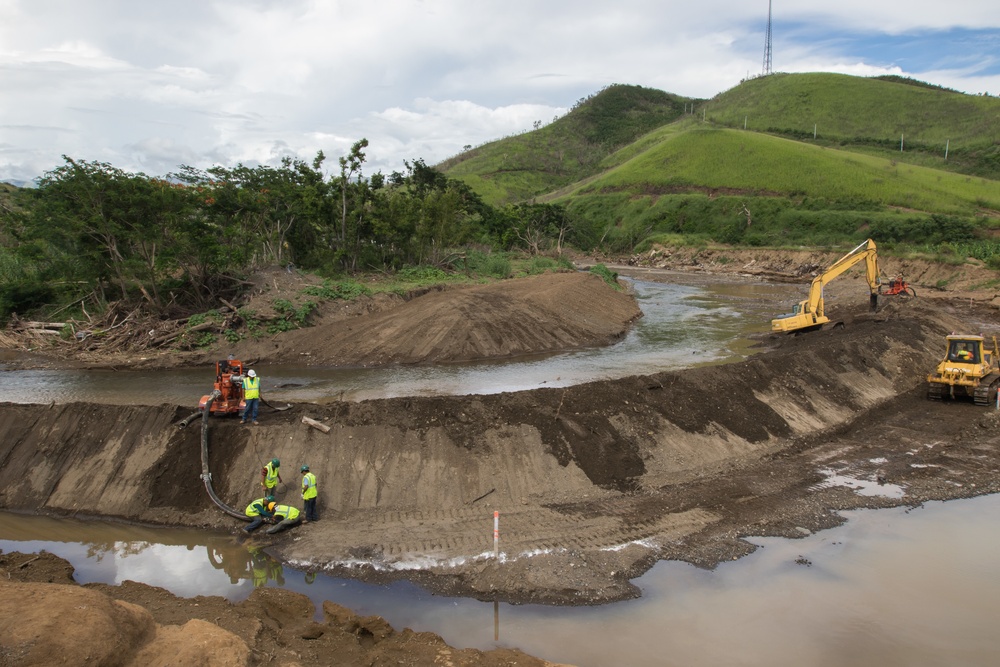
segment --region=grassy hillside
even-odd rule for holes
[[[893,156],[897,159],[992,178],[1000,178],[1000,98],[964,94],[897,77],[865,78],[829,73],[778,74],[752,79],[718,95],[703,106],[704,117],[714,124],[772,133],[823,145],[834,144],[860,151]]]
[[[465,152],[437,166],[448,176],[464,181],[488,202],[495,205],[523,201],[585,178],[602,170],[601,162],[616,149],[629,144],[651,130],[680,118],[692,100],[641,86],[613,85],[580,102],[566,115],[534,131],[492,142]]]
[[[692,115],[673,97],[671,113],[652,114],[657,98],[651,90],[640,89],[645,106],[631,113],[636,97],[622,94],[632,88],[617,87],[583,102],[565,118],[529,134],[492,143],[449,170],[495,202],[523,196],[565,206],[571,232],[566,240],[579,248],[617,253],[631,252],[667,235],[688,242],[717,241],[752,245],[839,244],[876,237],[884,244],[951,248],[947,251],[1000,258],[1000,244],[992,241],[1000,224],[1000,99],[973,96],[898,77],[871,79],[832,74],[779,74],[749,80],[697,106]],[[635,136],[629,144],[595,140],[615,125],[613,113],[642,119],[643,123],[621,121]],[[990,245],[982,252],[969,248],[980,241]],[[624,140],[630,133],[619,132],[615,139]]]
[[[604,174],[562,195],[557,201],[567,201],[581,195],[619,191],[634,194],[668,194],[721,191],[732,194],[822,199],[844,206],[877,207],[895,207],[959,215],[974,215],[980,208],[1000,210],[1000,181],[971,177],[842,150],[824,148],[769,135],[701,125],[678,133],[670,126],[644,137],[647,147]]]
[[[631,252],[658,235],[674,234],[696,242],[708,240],[752,245],[835,244],[872,236],[883,242],[925,244],[971,242],[1000,215],[1000,181],[957,174],[846,151],[815,146],[764,134],[692,124],[679,124],[662,128],[643,138],[643,150],[623,149],[607,161],[616,165],[603,174],[561,191],[551,201],[565,205],[574,224],[574,241],[584,247],[599,247],[610,252]]]

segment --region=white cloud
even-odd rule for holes
[[[173,3],[140,3],[121,0],[0,0],[0,179],[28,180],[60,164],[60,155],[106,160],[126,170],[171,171],[181,164],[206,167],[214,163],[277,162],[284,154],[310,160],[319,149],[335,159],[361,137],[370,139],[368,171],[401,169],[402,161],[422,158],[431,164],[472,145],[530,129],[535,121],[549,122],[578,100],[612,83],[640,84],[687,96],[710,97],[760,71],[767,3],[713,0],[681,5],[648,0],[535,2],[527,0],[385,0],[374,4],[319,0],[179,0]],[[876,59],[853,50],[860,43],[873,44],[888,36],[951,28],[990,29],[988,36],[1000,41],[1000,3],[981,0],[930,1],[847,0],[818,7],[812,0],[783,0],[775,5],[775,68],[781,71],[833,71],[865,75],[897,72],[962,90],[1000,94],[996,50],[968,49],[919,72],[889,53]]]

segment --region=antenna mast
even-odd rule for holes
[[[768,18],[767,23],[762,75],[768,75],[772,73],[772,11],[771,13],[772,0],[769,0]]]

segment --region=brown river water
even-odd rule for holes
[[[683,563],[662,562],[636,581],[644,595],[637,600],[598,607],[570,608],[498,604],[435,596],[405,582],[379,586],[299,571],[240,545],[232,536],[185,529],[160,529],[0,513],[0,550],[48,551],[71,560],[79,583],[134,580],[166,588],[181,596],[220,595],[235,601],[245,598],[255,585],[279,586],[308,595],[317,605],[328,599],[363,614],[383,615],[394,627],[436,632],[453,646],[478,648],[515,647],[551,661],[586,666],[742,665],[749,666],[992,666],[1000,655],[1000,636],[995,627],[1000,615],[1000,495],[929,504],[917,508],[851,512],[845,525],[797,540],[762,538],[752,540],[761,547],[754,554],[707,572]]]
[[[1000,495],[909,508],[852,512],[846,525],[795,540],[759,537],[756,553],[708,572],[683,563],[662,562],[636,581],[644,593],[638,600],[597,607],[567,608],[498,604],[434,596],[407,582],[378,586],[299,571],[239,544],[231,535],[0,513],[0,550],[50,551],[74,563],[77,581],[119,583],[129,579],[163,587],[181,596],[211,594],[242,600],[257,585],[280,586],[306,594],[317,603],[329,599],[363,614],[381,614],[395,627],[436,632],[453,646],[478,648],[515,647],[548,660],[584,666],[710,665],[883,666],[992,665],[1000,662],[1000,560]],[[752,354],[744,335],[765,332],[776,301],[794,303],[804,287],[720,281],[700,284],[635,283],[645,316],[622,342],[609,348],[495,364],[373,370],[259,367],[272,401],[321,401],[415,394],[489,393],[579,382],[691,366],[692,351],[719,364]],[[164,374],[62,371],[1,371],[0,401],[37,402],[84,400],[112,403],[195,405],[213,379],[197,369]]]

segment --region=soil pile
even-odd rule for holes
[[[306,293],[306,288],[319,286],[318,277],[279,269],[262,272],[242,302],[221,304],[222,321],[207,321],[190,328],[186,320],[134,321],[127,319],[93,335],[65,340],[53,330],[28,329],[15,325],[0,334],[1,358],[10,367],[65,367],[68,362],[87,367],[165,368],[183,366],[209,366],[230,353],[247,362],[359,367],[392,364],[460,362],[554,352],[612,343],[622,337],[642,311],[623,284],[615,288],[590,272],[557,272],[479,285],[448,285],[421,289],[405,295],[382,293],[350,300],[325,300],[309,318],[309,327],[267,335],[265,323],[279,316],[275,304],[300,309],[307,300],[318,301]],[[253,335],[230,344],[222,334],[232,328],[245,333],[250,312],[254,314]],[[193,350],[189,348],[195,336],[216,334],[216,344]]]
[[[123,667],[159,665],[230,667],[269,664],[294,665],[418,665],[495,666],[516,664],[531,667],[557,667],[516,650],[500,649],[485,652],[472,649],[454,649],[433,633],[394,630],[383,618],[373,616],[362,617],[334,603],[324,602],[322,621],[315,621],[312,601],[300,594],[273,588],[256,588],[248,599],[235,605],[220,597],[177,598],[162,589],[128,582],[116,587],[98,584],[76,585],[69,563],[51,554],[30,555],[0,553],[0,593],[5,601],[0,613],[0,665],[119,665]]]

